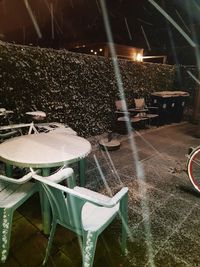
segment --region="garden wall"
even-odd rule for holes
[[[118,95],[118,89],[111,59],[100,57],[74,53],[63,50],[43,49],[34,47],[22,46],[0,43],[0,107],[5,107],[14,111],[18,116],[14,119],[21,122],[24,118],[23,114],[28,111],[35,110],[42,110],[46,112],[49,121],[58,121],[66,123],[83,136],[87,136],[99,134],[108,130],[111,125],[111,115],[114,110],[114,103]],[[176,67],[168,65],[145,63],[136,63],[124,60],[119,60],[119,64],[123,85],[129,106],[133,101],[134,97],[144,96],[148,99],[151,92],[165,90],[172,90],[180,87],[180,83],[176,82]],[[186,90],[188,88],[180,88]]]

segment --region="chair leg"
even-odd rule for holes
[[[121,249],[123,254],[125,254],[126,248],[127,235],[128,227],[128,214],[127,210],[128,198],[128,194],[126,194],[123,198],[120,203],[120,214],[122,222],[122,230],[121,245]]]
[[[86,159],[82,158],[82,160],[81,158],[78,164],[79,164],[79,172],[80,182],[80,186],[84,187],[86,182],[85,179],[86,164]]]
[[[2,223],[0,226],[0,252],[1,262],[5,262],[7,258],[9,252],[10,240],[12,224],[13,214],[13,209],[7,208],[9,209],[4,208],[2,209],[1,207],[0,212],[0,220]]]
[[[13,177],[13,166],[9,164],[6,164],[5,169],[6,176],[11,177]]]
[[[83,236],[83,249],[82,253],[83,257],[83,262],[82,267],[92,267],[93,265],[94,258],[96,247],[98,236],[99,235],[95,232],[87,231],[89,232],[85,232]]]
[[[49,256],[53,241],[53,240],[55,234],[56,228],[57,223],[53,220],[52,225],[51,232],[50,230],[50,235],[48,240],[48,244],[46,249],[46,253],[45,257],[43,261],[43,265],[45,265]]]

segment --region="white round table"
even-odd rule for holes
[[[0,160],[5,162],[8,176],[12,176],[12,166],[39,168],[43,169],[42,170],[42,175],[47,177],[50,173],[50,167],[57,167],[67,165],[74,162],[79,162],[79,168],[80,182],[81,186],[85,186],[85,165],[84,158],[88,155],[91,150],[91,144],[85,139],[77,136],[64,134],[48,133],[43,133],[41,134],[35,134],[25,135],[18,137],[13,138],[6,141],[0,144]],[[42,191],[42,203],[43,223],[44,233],[47,234],[49,233],[51,224],[50,207],[47,200],[45,196]]]
[[[86,157],[90,153],[91,149],[91,144],[84,138],[72,135],[60,134],[53,134],[44,133],[40,134],[35,134],[25,135],[18,137],[13,138],[0,144],[0,160],[8,164],[21,167],[43,168],[47,168],[61,166],[70,163],[78,161]]]

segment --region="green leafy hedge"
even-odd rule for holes
[[[114,103],[119,94],[113,66],[111,59],[69,52],[65,50],[42,49],[36,47],[20,46],[8,44],[0,44],[0,107],[4,107],[14,110],[17,115],[16,120],[21,121],[24,119],[23,114],[28,111],[35,110],[42,110],[46,112],[49,121],[58,121],[66,123],[83,136],[95,135],[107,131],[111,124],[111,115],[114,110]],[[133,102],[134,97],[144,96],[148,99],[152,91],[158,91],[176,89],[175,80],[176,74],[176,70],[175,66],[146,63],[136,63],[124,60],[119,60],[119,66],[121,74],[124,91],[129,105]]]

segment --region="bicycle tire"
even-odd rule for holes
[[[200,147],[196,147],[189,156],[188,162],[187,165],[187,169],[188,175],[190,179],[190,180],[197,191],[200,192]]]

